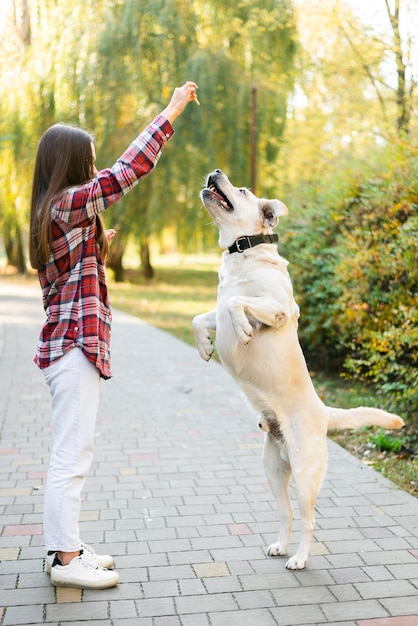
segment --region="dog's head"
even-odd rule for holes
[[[206,187],[201,191],[200,198],[219,229],[219,245],[223,248],[229,247],[239,237],[248,235],[269,234],[277,224],[280,216],[287,215],[288,211],[286,206],[278,200],[259,199],[248,189],[243,187],[239,188],[232,185],[228,178],[221,170],[217,169],[207,176]]]

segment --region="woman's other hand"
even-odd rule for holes
[[[107,240],[109,244],[113,239],[116,234],[116,230],[112,229],[109,229],[105,230],[105,235],[107,239]]]

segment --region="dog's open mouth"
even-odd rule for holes
[[[212,198],[225,209],[228,211],[233,211],[233,207],[231,203],[225,194],[218,187],[214,178],[210,176],[207,181],[207,187],[206,192],[210,192]]]

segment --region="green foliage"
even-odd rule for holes
[[[379,429],[375,434],[370,437],[370,441],[375,444],[378,449],[382,451],[386,451],[395,453],[399,453],[402,449],[405,443],[405,438],[401,437],[395,437],[391,435],[382,429]]]
[[[417,311],[418,189],[418,156],[416,148],[411,145],[388,146],[375,168],[373,177],[360,179],[357,174],[351,175],[351,193],[338,198],[332,193],[323,196],[320,208],[313,208],[286,244],[294,265],[295,287],[301,308],[301,338],[308,355],[333,363],[341,360],[346,376],[373,383],[380,392],[379,403],[390,410],[401,412],[416,424],[418,404],[418,315]]]
[[[11,0],[6,0],[0,12],[0,33],[7,44],[1,56],[0,73],[1,114],[0,119],[0,227],[8,214],[16,228],[27,222],[32,168],[37,142],[47,127],[57,121],[75,123],[95,133],[98,168],[111,165],[132,140],[167,103],[174,87],[188,79],[195,80],[200,86],[201,108],[191,104],[176,123],[176,137],[165,149],[158,167],[158,174],[142,184],[105,215],[107,226],[118,229],[118,241],[123,247],[129,238],[138,242],[151,237],[162,243],[162,229],[169,229],[172,245],[178,249],[206,249],[216,246],[216,232],[209,228],[206,215],[200,209],[199,193],[204,176],[215,167],[222,167],[241,184],[249,184],[250,160],[249,135],[249,95],[252,84],[257,84],[258,164],[260,185],[268,185],[269,168],[276,157],[286,118],[286,99],[292,87],[296,34],[291,0],[241,0],[237,3],[199,0],[189,3],[178,0],[157,0],[151,3],[144,0],[99,0],[89,4],[76,0],[32,0],[27,6],[31,37],[23,40],[19,14],[13,11]]]

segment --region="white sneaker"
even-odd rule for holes
[[[112,587],[118,584],[119,580],[119,576],[115,571],[102,568],[98,566],[95,558],[88,553],[82,552],[79,556],[72,559],[68,565],[60,565],[57,556],[54,561],[51,570],[51,584],[60,587],[72,587],[90,589],[103,589]]]
[[[87,553],[96,560],[96,562],[99,567],[108,569],[113,568],[114,562],[112,555],[101,555],[97,554],[92,547],[86,544],[81,543],[81,550],[85,553]],[[48,552],[46,559],[46,573],[49,574],[51,573],[51,569],[55,556],[56,552]]]

